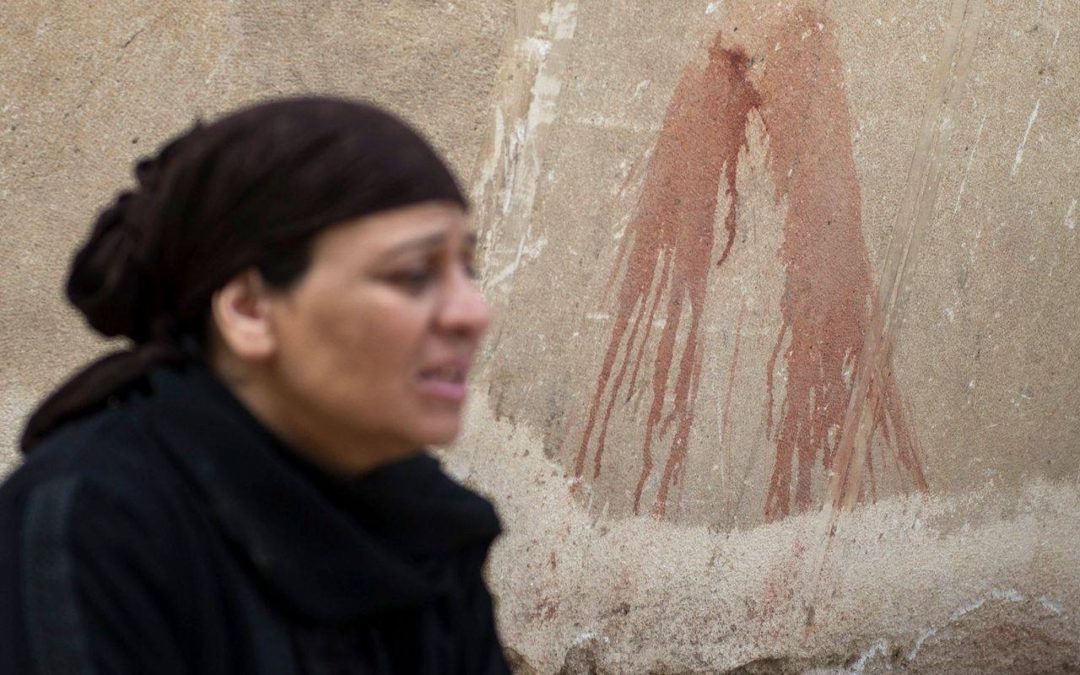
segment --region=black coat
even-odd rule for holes
[[[179,370],[157,369],[142,386],[105,410],[62,428],[42,442],[0,489],[0,673],[44,675],[90,673],[161,674],[498,673],[507,671],[494,625],[492,603],[480,572],[499,525],[491,504],[446,477],[433,457],[422,454],[349,481],[331,477],[301,460],[273,436],[202,366]]]

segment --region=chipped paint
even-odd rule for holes
[[[1062,604],[1051,599],[1048,596],[1044,595],[1038,598],[1038,603],[1058,617],[1064,614],[1064,609]]]
[[[854,675],[861,675],[865,672],[866,667],[870,660],[878,656],[885,656],[889,648],[889,642],[883,639],[879,639],[872,643],[869,648],[860,655],[858,659],[852,666],[848,672]]]
[[[1014,603],[1019,603],[1025,600],[1024,596],[1014,589],[998,589],[994,588],[985,596],[961,607],[951,613],[947,621],[943,624],[929,627],[919,636],[907,657],[909,662],[914,660],[926,641],[936,636],[938,632],[950,624],[954,624],[962,618],[982,608],[988,601],[997,600],[1002,600]]]
[[[539,148],[545,131],[558,117],[558,99],[562,91],[562,63],[554,56],[560,44],[572,39],[576,29],[576,2],[557,0],[539,18],[539,30],[525,33],[513,46],[512,72],[506,76],[513,81],[527,75],[531,83],[527,95],[528,105],[522,110],[516,92],[507,92],[505,99],[494,104],[493,134],[479,161],[474,183],[478,188],[477,219],[491,224],[485,232],[481,255],[482,267],[489,272],[484,275],[483,288],[489,290],[509,286],[516,273],[525,265],[539,257],[546,245],[546,239],[531,237],[531,214],[542,174]],[[494,243],[500,239],[503,228],[526,222],[528,227],[513,250],[498,248]]]

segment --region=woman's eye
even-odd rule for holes
[[[414,268],[399,271],[390,275],[389,279],[393,284],[411,291],[418,291],[422,290],[430,283],[434,276],[430,269],[426,268]]]

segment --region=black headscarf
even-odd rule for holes
[[[165,145],[156,157],[141,161],[136,168],[137,188],[123,193],[99,216],[88,241],[73,260],[66,295],[94,329],[107,337],[127,336],[134,345],[90,364],[46,399],[29,419],[20,442],[25,453],[46,434],[68,421],[103,407],[110,396],[141,379],[152,365],[190,359],[192,343],[198,341],[212,294],[240,271],[309,250],[312,239],[324,228],[377,212],[431,200],[449,201],[467,207],[466,199],[446,165],[419,134],[397,118],[371,105],[332,98],[300,98],[267,102],[234,113],[208,125],[196,124],[190,131]]]

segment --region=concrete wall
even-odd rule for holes
[[[22,416],[62,375],[101,348],[62,304],[58,290],[68,257],[99,206],[126,180],[130,162],[197,116],[286,91],[327,91],[374,98],[402,112],[428,132],[471,185],[482,242],[483,284],[498,313],[472,399],[468,435],[445,456],[450,470],[494,497],[508,526],[490,568],[505,639],[523,672],[714,672],[742,668],[744,672],[1068,672],[1080,669],[1080,316],[1080,206],[1080,5],[1066,0],[663,2],[478,1],[472,2],[110,2],[98,7],[23,1],[4,5],[0,67],[0,191],[4,204],[0,297],[6,464]]]

